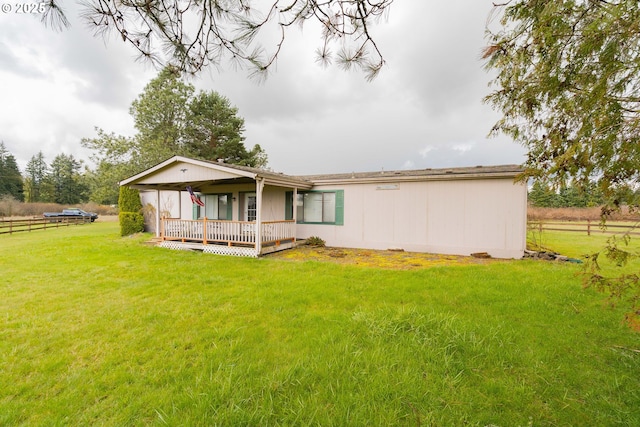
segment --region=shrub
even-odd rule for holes
[[[323,239],[317,236],[311,236],[306,239],[306,244],[312,246],[320,247],[324,247],[326,243]]]
[[[0,216],[11,216],[15,214],[16,207],[20,202],[11,195],[6,194],[0,197]]]
[[[119,199],[118,204],[121,212],[140,212],[142,208],[140,197],[138,190],[133,189],[128,187],[120,187]]]
[[[126,236],[134,234],[140,232],[144,231],[144,217],[141,213],[129,212],[120,212],[119,217],[120,228],[121,236]]]
[[[120,209],[119,220],[121,232],[121,236],[125,236],[144,231],[144,217],[142,213],[142,206],[139,194],[137,190],[126,187],[121,187],[119,195],[119,207]]]

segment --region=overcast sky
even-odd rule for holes
[[[320,67],[315,61],[314,52],[320,44],[319,34],[311,26],[291,31],[276,67],[264,83],[259,84],[247,78],[247,71],[209,69],[192,82],[198,89],[213,90],[227,97],[245,120],[247,147],[260,144],[268,155],[270,169],[289,174],[310,174],[523,163],[525,150],[505,137],[487,138],[487,134],[500,115],[481,101],[490,91],[488,84],[491,79],[480,58],[485,28],[494,0],[397,0],[391,7],[387,20],[374,27],[373,34],[386,60],[386,66],[378,77],[369,84],[360,72]],[[17,159],[22,171],[30,158],[42,149],[48,164],[60,152],[88,161],[90,153],[79,145],[82,138],[96,136],[95,127],[124,135],[134,135],[133,123],[128,111],[130,104],[157,73],[151,66],[137,62],[134,50],[115,37],[106,41],[97,37],[78,19],[75,2],[67,0],[63,2],[72,24],[71,29],[59,33],[43,27],[37,17],[12,12],[0,15],[0,139]]]

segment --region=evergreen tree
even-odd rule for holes
[[[175,68],[166,68],[146,86],[144,90],[132,104],[130,112],[133,117],[137,133],[133,138],[111,134],[97,128],[98,138],[82,139],[82,145],[94,151],[92,159],[98,166],[87,178],[92,190],[92,200],[100,203],[118,200],[118,182],[143,170],[153,166],[175,155],[180,155],[208,160],[222,160],[228,163],[257,167],[267,165],[267,155],[258,144],[248,151],[243,142],[244,120],[238,116],[237,108],[232,107],[228,99],[214,92],[201,92],[196,94],[193,86],[183,82]]]
[[[131,106],[130,110],[137,132],[135,154],[143,164],[144,169],[177,154],[187,154],[184,145],[184,132],[187,125],[187,115],[188,105],[195,91],[193,86],[182,81],[179,74],[175,69],[169,67],[162,70],[157,77],[151,80]]]
[[[537,207],[553,207],[556,203],[556,194],[550,189],[548,185],[540,181],[535,181],[528,195],[529,202],[532,206]]]
[[[118,204],[119,206],[119,222],[122,236],[125,236],[144,231],[144,217],[142,213],[142,206],[138,190],[127,187],[120,187]]]
[[[0,140],[0,196],[4,195],[8,195],[19,201],[23,201],[24,199],[23,180],[18,166],[15,157],[10,153],[6,149],[4,142]]]
[[[35,155],[33,155],[27,164],[25,171],[26,195],[27,193],[26,202],[36,202],[43,201],[41,197],[42,189],[46,179],[48,171],[48,167],[45,161],[42,151]]]
[[[640,30],[640,2],[636,1],[538,0],[514,0],[496,4],[496,15],[501,17],[500,26],[488,33],[489,45],[484,51],[487,67],[497,73],[493,83],[495,89],[485,100],[502,112],[503,116],[493,127],[492,133],[502,132],[529,149],[524,178],[544,179],[556,186],[573,179],[574,184],[588,190],[594,181],[608,201],[615,206],[630,202],[623,197],[630,194],[625,188],[640,183],[640,134],[637,129],[640,119],[640,48]]]
[[[76,204],[87,200],[88,189],[81,179],[80,172],[82,162],[77,160],[71,155],[59,154],[52,162],[50,166],[49,180],[53,186],[54,192],[54,202],[67,205]]]

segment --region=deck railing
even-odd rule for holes
[[[194,242],[201,242],[205,244],[251,245],[256,245],[256,222],[239,221],[199,220],[185,220],[169,218],[162,218],[161,223],[161,239],[166,240],[176,240]],[[266,244],[275,243],[285,240],[295,240],[295,221],[291,220],[271,221],[262,223],[262,230],[261,243]]]

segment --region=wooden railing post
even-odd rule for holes
[[[206,216],[204,217],[203,218],[203,244],[207,244],[207,220]]]
[[[587,221],[587,235],[590,236],[591,234],[591,221],[589,218]]]

